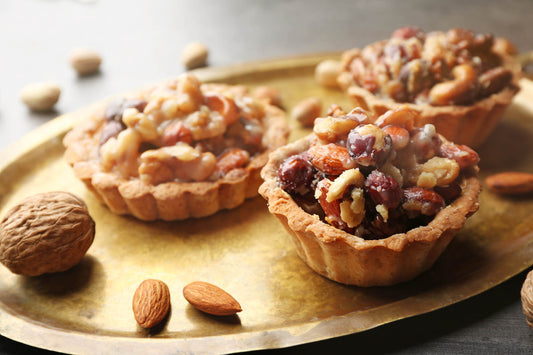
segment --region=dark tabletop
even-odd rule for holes
[[[218,1],[196,0],[192,1],[46,0],[0,0],[0,149],[16,143],[25,134],[62,113],[70,112],[106,97],[180,74],[185,70],[180,62],[180,54],[185,44],[198,39],[209,47],[209,66],[223,66],[241,62],[324,52],[339,51],[387,38],[394,29],[407,25],[415,25],[426,30],[444,30],[457,26],[469,28],[477,32],[488,32],[511,39],[521,53],[533,49],[533,1],[488,0],[454,0],[442,1],[416,0],[398,1],[370,0],[366,1],[242,0]],[[533,330],[528,327],[521,309],[520,290],[528,270],[479,295],[454,305],[426,314],[399,321],[360,333],[285,349],[278,349],[276,353],[450,354],[533,354]],[[62,87],[62,94],[54,112],[41,114],[33,113],[22,104],[18,96],[22,86],[37,81],[55,81]],[[80,79],[67,64],[67,54],[73,47],[91,47],[102,54],[104,60],[100,74]],[[11,354],[48,353],[0,336],[0,352]]]

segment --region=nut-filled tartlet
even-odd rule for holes
[[[477,211],[481,185],[477,177],[479,155],[467,146],[454,144],[436,132],[432,124],[417,125],[418,112],[408,107],[401,107],[377,117],[361,108],[356,108],[347,114],[339,107],[332,106],[326,117],[316,118],[312,134],[275,150],[261,173],[265,181],[258,191],[267,200],[269,210],[287,229],[299,255],[313,270],[330,279],[341,283],[362,286],[390,285],[412,279],[432,266],[458,231],[464,226],[467,218]]]
[[[128,214],[142,220],[179,220],[191,217],[204,217],[223,209],[231,209],[243,203],[245,199],[256,196],[261,181],[260,170],[266,162],[269,152],[287,142],[289,128],[283,111],[265,101],[252,97],[244,86],[200,82],[194,75],[186,73],[177,78],[112,102],[91,112],[90,116],[66,135],[63,142],[66,147],[65,157],[77,176],[116,214]]]
[[[500,120],[505,109],[519,90],[520,65],[512,58],[516,50],[510,42],[503,38],[496,38],[490,34],[478,34],[466,29],[454,28],[446,32],[438,31],[428,32],[412,27],[405,27],[396,30],[389,39],[370,44],[362,49],[352,49],[344,52],[342,56],[342,68],[338,80],[340,87],[345,90],[355,105],[382,114],[391,109],[407,104],[412,108],[420,112],[416,123],[421,126],[426,123],[432,123],[439,133],[457,144],[465,144],[475,148],[484,142]]]

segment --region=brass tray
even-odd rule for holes
[[[96,223],[96,235],[94,243],[81,263],[67,272],[36,277],[16,276],[0,265],[0,333],[4,336],[36,347],[68,353],[174,353],[178,352],[225,353],[285,347],[355,333],[405,318],[438,309],[481,293],[521,272],[533,264],[533,197],[503,197],[484,190],[480,197],[481,208],[456,237],[434,267],[413,281],[392,287],[361,288],[342,285],[328,280],[311,271],[298,257],[283,228],[268,212],[265,201],[260,197],[249,200],[234,210],[221,212],[211,217],[177,222],[141,222],[132,218],[113,215],[77,180],[63,158],[62,136],[84,117],[82,110],[64,115],[42,126],[2,153],[0,163],[0,215],[25,196],[44,191],[61,190],[70,191],[84,198]],[[315,65],[323,59],[337,56],[326,54],[200,70],[195,73],[203,80],[245,84],[251,87],[265,84],[281,89],[288,112],[297,101],[308,96],[322,97],[326,108],[333,103],[349,106],[341,91],[322,88],[315,83],[313,75]],[[533,171],[533,104],[526,99],[533,91],[533,83],[523,78],[521,91],[487,144],[480,148],[482,180],[487,174],[507,170]],[[167,282],[171,292],[171,314],[163,325],[150,331],[137,327],[131,308],[133,293],[140,282],[147,278],[157,278]],[[229,291],[242,305],[244,311],[233,317],[211,317],[193,309],[182,296],[182,287],[194,280],[209,281]],[[292,140],[309,133],[289,118],[293,129]]]

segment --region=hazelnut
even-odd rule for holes
[[[36,83],[33,83],[26,86],[21,90],[20,95],[21,100],[33,111],[47,111],[52,109],[59,99],[61,93],[61,89],[57,84],[48,82],[40,82]]]
[[[30,276],[36,276],[46,273],[64,272],[80,262],[94,240],[95,224],[83,200],[71,193],[58,191],[38,194],[26,198],[11,208],[6,214],[0,223],[0,262],[14,273]]]
[[[100,67],[102,60],[101,56],[93,50],[84,48],[78,48],[71,51],[69,55],[69,60],[70,64],[75,71],[80,75],[87,75],[92,74],[98,71]]]
[[[199,42],[192,42],[187,45],[184,48],[181,55],[182,64],[189,70],[205,66],[207,61],[208,53],[208,49],[203,43]]]
[[[311,97],[303,100],[297,103],[294,107],[291,112],[292,117],[300,123],[303,127],[309,127],[313,125],[315,119],[321,115],[322,109],[322,102],[319,98]]]
[[[333,60],[329,60],[325,60],[318,64],[315,70],[315,78],[318,83],[323,86],[333,88],[338,87],[337,79],[342,71],[341,61]]]
[[[260,99],[264,99],[265,100],[270,104],[276,106],[281,107],[283,102],[281,93],[276,89],[272,87],[268,86],[258,86],[254,91],[254,96]]]

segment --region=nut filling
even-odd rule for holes
[[[478,154],[467,146],[453,144],[438,134],[430,123],[418,128],[414,124],[417,113],[410,108],[404,107],[389,112],[377,118],[357,107],[348,114],[337,108],[333,116],[316,119],[314,130],[315,139],[308,149],[284,160],[277,172],[277,182],[306,212],[317,215],[321,220],[339,229],[366,239],[380,239],[427,224],[441,210],[462,194],[463,172],[477,171]]]
[[[207,85],[202,86],[196,78],[190,75],[186,75],[173,82],[155,89],[144,96],[136,99],[121,100],[111,103],[107,108],[100,136],[99,159],[105,171],[113,171],[125,178],[136,177],[149,184],[158,184],[170,181],[215,181],[231,170],[248,165],[251,157],[265,150],[262,140],[264,131],[262,120],[266,112],[263,104],[248,97],[239,97],[230,92]]]
[[[367,90],[378,97],[404,103],[429,104],[434,106],[455,105],[469,105],[502,90],[512,83],[513,73],[504,66],[494,38],[491,34],[477,34],[463,28],[455,28],[445,32],[436,31],[427,33],[415,27],[406,27],[395,30],[390,39],[369,45],[361,50],[355,49],[343,54],[343,75],[338,79],[341,86],[345,87],[355,84]]]

